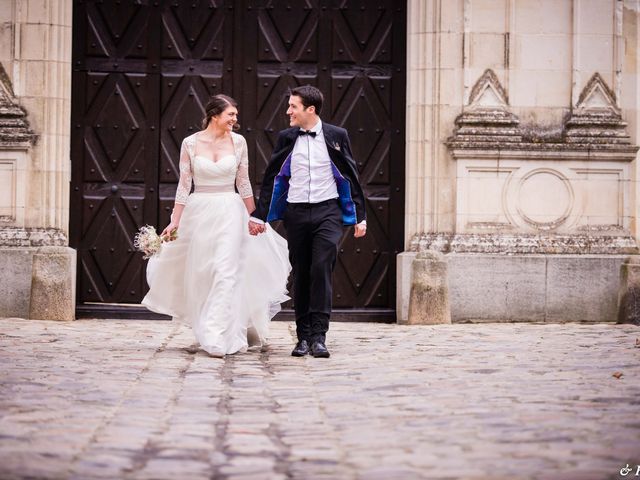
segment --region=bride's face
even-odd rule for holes
[[[219,129],[227,131],[232,131],[234,126],[237,122],[238,111],[236,107],[228,106],[222,113],[216,116],[212,117],[212,124]]]

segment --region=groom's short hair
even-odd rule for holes
[[[315,107],[315,112],[318,116],[321,112],[323,101],[323,95],[321,91],[317,88],[310,85],[303,85],[295,88],[291,90],[290,95],[294,95],[300,97],[303,105],[306,108],[313,106]]]

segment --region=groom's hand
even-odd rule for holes
[[[254,236],[265,232],[266,230],[266,226],[252,221],[249,221],[248,227],[249,229],[249,233]]]
[[[358,238],[362,237],[366,235],[366,223],[362,222],[363,223],[357,224],[354,227],[354,238]]]

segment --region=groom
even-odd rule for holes
[[[264,176],[258,204],[249,222],[249,233],[256,235],[265,231],[264,223],[282,219],[287,233],[290,259],[293,271],[294,302],[298,341],[292,356],[310,355],[326,358],[331,356],[325,344],[332,304],[332,274],[336,261],[338,244],[342,235],[343,225],[355,225],[354,237],[358,238],[366,235],[365,202],[351,150],[350,140],[345,129],[322,122],[320,118],[324,95],[316,88],[308,85],[295,88],[290,93],[287,112],[291,128],[281,131]]]

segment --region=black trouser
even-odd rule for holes
[[[298,339],[312,341],[319,340],[324,342],[329,323],[332,301],[332,275],[336,260],[338,244],[342,235],[342,214],[338,201],[334,199],[314,204],[288,204],[287,211],[284,217],[284,225],[287,233],[289,253],[293,276],[293,295]]]

